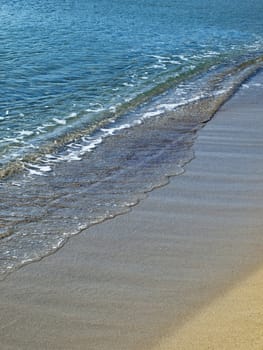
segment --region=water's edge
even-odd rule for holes
[[[0,187],[1,197],[5,199],[1,205],[0,228],[1,249],[0,270],[0,279],[4,279],[12,272],[32,262],[38,261],[54,253],[66,244],[71,237],[82,232],[92,226],[128,212],[152,191],[169,183],[169,178],[182,174],[186,165],[194,159],[193,145],[199,131],[215,114],[218,110],[239,88],[243,83],[262,69],[263,57],[241,64],[233,70],[220,73],[209,80],[208,90],[212,88],[213,94],[204,95],[172,110],[166,110],[161,114],[142,119],[127,128],[118,127],[112,134],[108,131],[102,141],[91,153],[83,153],[80,161],[52,163],[52,171],[37,176],[33,173],[16,173],[3,180]],[[230,82],[226,79],[231,75]],[[222,93],[222,83],[225,88]]]

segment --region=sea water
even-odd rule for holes
[[[153,189],[168,182],[169,176],[183,173],[185,164],[193,158],[192,146],[198,129],[211,118],[220,105],[247,79],[262,67],[263,58],[263,5],[262,0],[222,1],[210,0],[164,0],[160,2],[149,0],[131,1],[85,0],[22,0],[12,1],[0,0],[0,7],[0,178],[0,273],[2,277],[26,263],[37,260],[54,252],[72,236],[93,225],[125,212]]]

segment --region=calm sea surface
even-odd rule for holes
[[[191,149],[196,133],[203,123],[209,120],[218,107],[234,92],[241,83],[262,66],[263,42],[263,0],[188,0],[184,1],[170,0],[157,1],[149,0],[96,0],[16,0],[12,1],[0,0],[0,177],[0,274],[3,276],[24,264],[50,254],[64,244],[69,237],[92,225],[126,211],[149,191],[166,183],[168,177],[183,172],[183,166],[193,158]]]

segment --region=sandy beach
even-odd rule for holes
[[[231,350],[238,349],[242,350],[253,349],[262,349],[263,339],[263,297],[262,293],[263,287],[263,269],[261,268],[251,276],[239,283],[232,289],[203,309],[172,336],[166,338],[157,345],[154,349],[172,350],[176,349],[180,350],[197,349],[203,350],[214,349]]]
[[[188,164],[184,174],[171,178],[169,184],[152,192],[127,214],[119,216],[96,226],[71,239],[61,250],[39,262],[25,266],[0,282],[0,345],[1,350],[76,350],[96,350],[247,349],[263,349],[263,254],[263,181],[263,143],[262,139],[263,121],[263,76],[261,72],[224,105],[211,121],[200,131],[194,145],[195,159]]]

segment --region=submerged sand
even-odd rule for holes
[[[249,89],[242,89],[225,105],[200,133],[194,147],[196,157],[187,167],[183,175],[172,178],[169,185],[154,191],[129,213],[93,227],[70,241],[63,249],[39,262],[24,267],[0,283],[0,336],[1,350],[62,349],[105,350],[194,349],[242,349],[243,343],[250,346],[245,349],[259,349],[263,347],[260,326],[263,322],[262,315],[262,281],[263,251],[263,143],[262,139],[263,121],[263,75],[259,74],[253,79]]]

